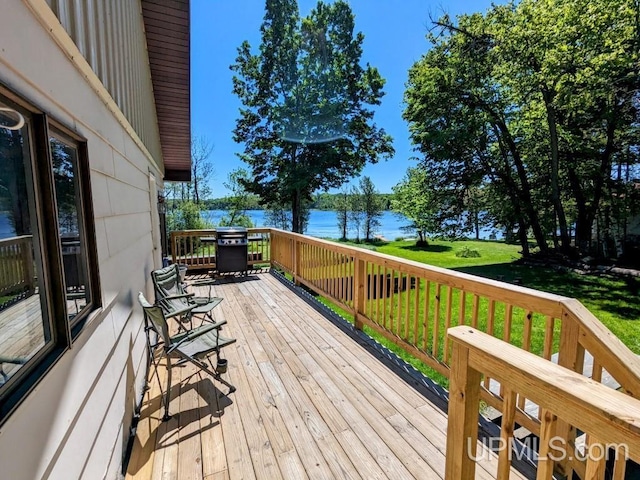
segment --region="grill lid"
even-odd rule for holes
[[[226,227],[217,227],[216,230],[217,234],[223,234],[221,235],[230,234],[247,234],[247,228],[238,226],[230,226]]]

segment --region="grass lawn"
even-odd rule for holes
[[[576,273],[559,271],[551,268],[525,266],[512,263],[520,258],[519,246],[490,241],[461,241],[455,242],[433,241],[424,249],[418,249],[413,241],[401,241],[379,246],[376,251],[432,265],[456,270],[479,276],[511,282],[519,278],[524,286],[578,299],[634,352],[640,355],[640,279],[624,279],[600,275],[581,275]],[[481,256],[477,258],[458,258],[454,254],[465,246],[478,251]]]

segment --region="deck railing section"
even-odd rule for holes
[[[457,325],[467,325],[549,361],[555,353],[559,364],[582,375],[586,350],[594,357],[592,379],[600,382],[604,369],[632,396],[640,398],[640,360],[586,309],[577,300],[398,258],[363,249],[278,230],[272,228],[272,264],[291,274],[296,282],[306,286],[353,315],[356,328],[367,326],[448,378],[450,374],[452,344],[446,330]],[[514,421],[539,436],[544,412],[524,391],[518,391],[515,400]],[[482,380],[481,399],[501,412],[508,396],[504,385],[488,374]],[[570,445],[575,443],[576,430],[560,421],[557,429]],[[584,462],[564,462],[562,470],[566,473],[574,469],[580,473],[584,470]]]
[[[216,269],[216,241],[217,237],[215,228],[207,230],[194,230],[172,231],[170,237],[172,262],[186,265],[191,269]],[[269,264],[271,248],[270,228],[253,228],[248,230],[248,262],[250,266],[261,264]]]
[[[31,291],[34,287],[34,269],[32,249],[32,236],[26,235],[0,240],[0,296],[6,296],[27,291]]]
[[[567,443],[561,428],[562,423],[587,433],[587,440],[581,452],[584,468],[580,473],[581,478],[604,479],[607,466],[613,479],[625,479],[626,459],[640,462],[640,401],[483,333],[469,327],[460,326],[448,330],[452,348],[445,479],[475,478],[476,461],[489,452],[486,448],[479,453],[477,440],[480,388],[482,376],[498,379],[503,387],[505,398],[500,438],[491,445],[498,454],[499,462],[497,479],[508,480],[514,451],[512,447],[514,422],[518,396],[523,395],[538,404],[542,411],[538,450],[537,480],[551,479],[555,470],[561,463],[562,459],[576,454],[575,449]]]

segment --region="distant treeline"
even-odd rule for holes
[[[324,193],[314,194],[309,205],[309,209],[328,210],[338,210],[340,199],[344,194],[340,193],[336,194]],[[228,210],[232,208],[233,197],[223,197],[201,201],[205,210]],[[265,208],[260,203],[260,198],[256,195],[250,195],[248,199],[248,206],[247,210],[260,210]],[[390,210],[392,194],[377,194],[381,201],[383,210]]]

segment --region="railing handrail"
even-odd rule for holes
[[[409,267],[430,273],[430,277],[441,284],[457,288],[462,288],[469,293],[476,293],[469,285],[476,285],[481,286],[483,295],[489,293],[495,296],[504,295],[509,297],[524,308],[529,306],[543,314],[561,316],[562,303],[572,298],[545,292],[530,288],[511,284],[431,265],[378,252],[350,245],[341,245],[334,242],[273,228],[271,230],[285,236],[303,241],[310,244],[320,245],[345,254],[358,254],[359,258],[366,260],[380,260],[388,266],[398,268]],[[529,305],[529,298],[536,298],[536,305]]]
[[[562,302],[566,311],[578,324],[580,328],[579,342],[586,349],[598,357],[601,364],[622,386],[628,394],[640,400],[640,357],[632,352],[628,347],[580,302],[576,299],[568,298]]]
[[[0,248],[12,245],[21,243],[26,241],[27,242],[32,240],[33,236],[31,235],[19,235],[21,236],[7,237],[9,238],[0,239]]]
[[[470,421],[477,413],[478,405],[472,405],[478,397],[479,383],[475,381],[481,373],[495,378],[512,391],[524,394],[543,408],[603,442],[626,446],[626,454],[635,461],[640,461],[640,401],[507,343],[467,326],[449,328],[448,334],[453,343],[452,374],[450,388],[449,425],[447,444],[447,472],[445,478],[471,478],[469,468],[475,469],[475,463],[467,449],[469,438],[476,442],[477,421]],[[465,423],[451,421],[455,418],[465,418]],[[466,473],[459,477],[461,471]]]

